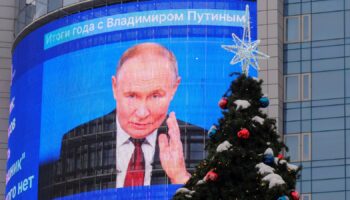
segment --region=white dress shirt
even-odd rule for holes
[[[122,129],[117,118],[117,122],[116,153],[116,166],[117,170],[116,187],[119,188],[123,187],[129,163],[130,160],[135,148],[133,143],[129,140],[130,136]],[[145,167],[144,185],[150,185],[151,181],[152,165],[156,146],[157,132],[157,128],[155,131],[146,137],[144,142],[141,147],[144,155]]]

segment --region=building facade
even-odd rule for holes
[[[350,54],[350,1],[346,0],[304,1],[289,0],[284,2],[284,43],[283,47],[284,95],[284,137],[287,143],[292,147],[290,154],[293,160],[303,165],[302,175],[298,186],[302,193],[309,194],[307,198],[318,199],[350,199],[349,186],[349,133],[349,106],[350,84],[349,80]]]
[[[282,135],[290,150],[288,154],[293,162],[304,166],[296,189],[301,193],[302,200],[350,199],[350,147],[350,94],[350,21],[350,0],[257,0],[258,17],[258,37],[261,41],[260,50],[270,56],[269,60],[259,62],[261,70],[259,76],[264,80],[263,91],[270,97],[270,105],[267,112],[269,116],[277,119],[279,133]],[[6,169],[7,145],[9,90],[11,78],[11,55],[10,51],[15,35],[17,43],[25,35],[41,24],[78,12],[77,7],[81,10],[85,10],[103,5],[113,4],[120,1],[104,0],[87,1],[83,0],[18,0],[14,1],[0,1],[1,25],[0,38],[1,42],[0,79],[1,100],[0,169],[0,194],[4,194]]]
[[[9,103],[9,99],[10,93],[9,89],[11,84],[11,69],[12,57],[11,52],[12,46],[14,39],[14,25],[16,9],[15,8],[15,1],[10,1],[2,0],[0,3],[0,186],[0,199],[4,199],[5,193],[6,162],[8,153],[7,148],[7,135],[8,125]]]

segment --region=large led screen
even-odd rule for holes
[[[240,64],[232,65],[230,63],[235,54],[222,48],[222,45],[234,45],[233,33],[242,39],[244,26],[248,21],[246,9],[250,11],[250,32],[252,40],[256,39],[256,2],[245,0],[193,0],[161,1],[148,1],[126,2],[94,8],[64,17],[43,25],[23,38],[14,49],[13,58],[9,129],[8,133],[9,141],[7,175],[6,199],[98,199],[98,197],[117,199],[169,199],[181,185],[185,183],[199,162],[206,157],[205,147],[207,138],[207,131],[221,116],[221,111],[217,104],[234,77],[228,74],[241,71]],[[257,77],[257,71],[251,68],[249,74]]]

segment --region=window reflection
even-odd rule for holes
[[[300,39],[299,35],[300,31],[300,21],[298,16],[295,16],[291,17],[287,17],[285,20],[286,29],[285,34],[286,42],[298,42]]]
[[[285,97],[286,101],[295,101],[299,100],[299,80],[297,75],[293,75],[291,76],[287,76],[285,82],[286,82],[285,86],[286,88]]]
[[[310,21],[311,23],[310,17],[311,19],[310,15],[303,15],[302,18],[302,22],[303,26],[302,24],[303,29],[302,30],[302,40],[305,41],[309,41],[310,39],[311,34],[310,33],[311,29],[310,28]]]
[[[312,139],[312,159],[315,160],[322,160],[331,159],[344,158],[345,150],[344,145],[344,131],[328,131],[326,132],[313,132]]]
[[[301,200],[311,200],[311,194],[302,194],[301,196]]]
[[[344,96],[344,76],[343,71],[327,71],[329,72],[325,72],[313,73],[312,78],[312,99],[315,100],[326,99],[343,98]],[[332,80],[330,81],[325,81],[327,80]]]
[[[48,12],[50,12],[58,9],[62,7],[63,6],[62,1],[63,0],[48,0]]]
[[[286,151],[286,156],[290,157],[290,161],[299,161],[300,159],[300,151],[299,153],[300,140],[299,135],[286,135],[285,138],[285,142],[288,147],[289,151],[287,153]]]
[[[285,143],[288,147],[289,151],[285,153],[287,154],[286,155],[290,157],[290,161],[293,162],[303,161],[307,161],[311,160],[311,133],[300,133],[302,134],[297,134],[285,135]]]
[[[344,12],[327,12],[329,13],[325,13],[313,14],[312,19],[312,39],[315,40],[322,40],[340,38],[344,37]]]
[[[302,149],[302,159],[303,161],[307,160],[311,160],[311,148],[310,148],[311,146],[310,133],[306,134],[302,134],[302,144],[303,142]]]
[[[285,28],[284,33],[285,39],[285,43],[302,42],[310,41],[311,39],[311,15],[296,15],[294,16],[289,16],[285,17]],[[289,14],[291,13],[286,13]]]
[[[310,74],[303,74],[302,77],[302,91],[303,89],[302,96],[302,100],[309,100],[310,98]]]

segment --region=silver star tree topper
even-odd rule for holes
[[[235,65],[237,63],[241,62],[242,72],[243,73],[244,73],[248,76],[250,66],[257,70],[260,70],[257,59],[267,59],[270,57],[269,56],[263,53],[258,51],[257,48],[260,43],[260,39],[252,42],[251,40],[250,21],[249,5],[246,5],[245,15],[243,27],[243,36],[241,40],[236,34],[232,33],[232,36],[234,43],[233,45],[221,45],[221,47],[230,52],[234,53],[235,55],[230,62],[231,65]]]

